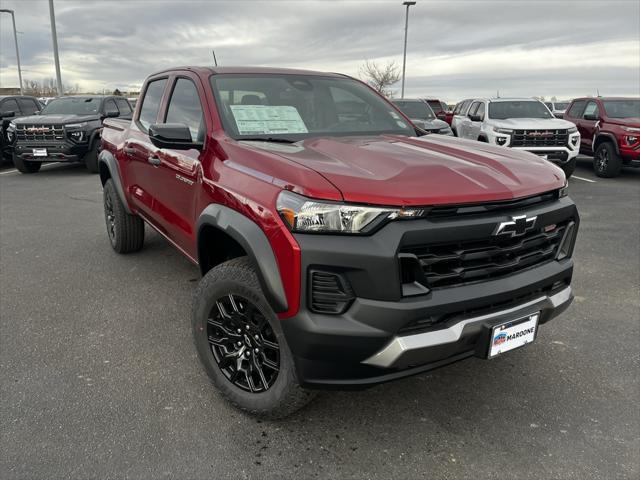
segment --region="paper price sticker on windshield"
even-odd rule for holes
[[[288,134],[303,133],[309,133],[297,109],[292,106],[274,106],[252,105],[231,105],[230,107],[240,135]]]

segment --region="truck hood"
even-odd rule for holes
[[[507,200],[525,197],[560,188],[565,184],[565,178],[561,169],[531,153],[440,135],[429,135],[421,138],[396,136],[314,138],[290,145],[272,144],[261,142],[241,142],[252,148],[269,151],[318,173],[337,188],[345,201],[382,205],[417,206],[455,204]]]
[[[528,118],[519,118],[517,119],[507,119],[503,120],[493,119],[489,122],[493,125],[501,128],[524,129],[567,129],[575,126],[574,124],[568,121],[556,118],[550,119]]]
[[[48,115],[35,115],[19,118],[12,121],[15,125],[30,124],[63,125],[71,123],[77,123],[91,121],[100,120],[100,115],[87,115],[65,114],[52,114]]]
[[[445,121],[438,119],[432,119],[428,120],[424,119],[417,119],[411,118],[410,120],[417,126],[421,128],[426,130],[430,130],[441,129],[449,127],[449,126]]]
[[[637,128],[640,128],[640,118],[635,117],[631,118],[607,118],[606,123]]]

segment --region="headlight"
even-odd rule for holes
[[[69,137],[78,142],[82,142],[85,138],[85,132],[81,130],[76,130],[78,131],[73,131],[69,132]]]
[[[80,123],[70,124],[65,125],[65,128],[83,128],[87,126],[88,124],[88,122],[84,122]]]
[[[277,200],[277,210],[286,225],[293,231],[307,233],[331,233],[366,234],[386,221],[404,218],[414,218],[422,216],[426,212],[422,209],[411,209],[376,207],[371,207],[310,199],[286,190],[280,193]]]
[[[7,128],[7,131],[15,131],[16,129],[16,124],[14,122],[10,122]]]
[[[568,134],[573,134],[578,132],[578,131],[577,127],[572,127],[568,129]]]
[[[493,131],[498,133],[510,135],[514,134],[512,129],[501,128],[497,127],[493,127]]]

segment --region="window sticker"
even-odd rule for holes
[[[303,133],[309,133],[297,109],[292,106],[274,106],[252,105],[231,105],[230,107],[240,135],[286,134]]]

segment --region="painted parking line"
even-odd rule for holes
[[[576,179],[591,183],[598,183],[594,180],[590,179],[581,177],[574,175],[569,178]]]
[[[16,169],[13,169],[1,172],[0,171],[0,175],[5,175],[14,173],[18,173],[18,170]],[[47,168],[51,166],[60,164],[62,162],[52,162],[41,166],[41,168]]]

